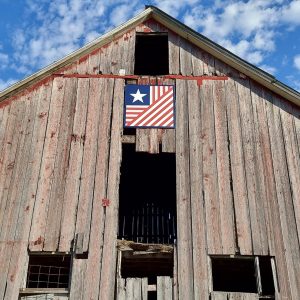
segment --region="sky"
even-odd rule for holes
[[[185,24],[249,62],[273,75],[282,82],[295,89],[300,91],[300,0],[250,0],[246,1],[220,0],[153,0],[146,2],[137,0],[15,0],[0,0],[0,91],[79,48],[115,27],[126,21],[144,9],[146,5],[153,5],[158,7]]]

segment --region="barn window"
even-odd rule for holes
[[[120,189],[119,223],[118,238],[143,243],[170,244],[174,244],[176,237],[176,182],[175,155],[172,153],[152,154],[135,152],[135,144],[123,144],[123,155],[121,168]]]
[[[137,75],[165,75],[169,73],[168,48],[168,33],[136,33],[135,58],[135,64],[134,73]]]
[[[27,277],[26,288],[35,289],[68,289],[69,285],[70,271],[70,265],[71,259],[70,255],[66,255],[40,254],[33,254],[29,256],[29,264],[28,268]]]
[[[274,277],[272,267],[272,258],[267,256],[262,257],[246,256],[233,257],[217,256],[215,257],[211,257],[212,279],[213,285],[213,291],[231,292],[250,293],[258,293],[262,300],[265,295],[268,299],[274,299],[275,292]]]

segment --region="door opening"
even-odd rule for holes
[[[172,153],[164,153],[156,155],[136,152],[134,144],[123,144],[123,156],[121,168],[120,191],[119,222],[118,239],[122,239],[131,240],[140,243],[174,244],[176,239],[176,172],[175,155]]]

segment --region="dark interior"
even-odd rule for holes
[[[270,257],[266,256],[260,256],[259,259],[260,270],[262,289],[262,295],[275,295],[275,290],[274,285],[273,274],[272,270],[271,261]]]
[[[123,144],[123,148],[120,183],[120,192],[119,223],[118,238],[123,239],[130,240],[141,243],[174,244],[176,237],[176,173],[175,154],[152,154],[136,152],[134,144]]]
[[[165,75],[169,73],[168,47],[168,33],[136,33],[135,58],[135,63],[134,74],[139,75]]]
[[[236,292],[253,293],[258,293],[256,282],[255,269],[255,263],[254,258],[225,258],[213,257],[211,261],[212,261],[212,266],[213,288],[214,291]]]
[[[71,259],[70,255],[51,255],[44,254],[40,255],[29,255],[29,263],[27,277],[27,281],[26,288],[68,288],[69,284],[70,265]]]

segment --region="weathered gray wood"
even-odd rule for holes
[[[72,135],[77,89],[77,78],[65,78],[65,89],[63,101],[63,106],[61,114],[59,130],[57,131],[58,139],[57,152],[55,160],[54,169],[52,174],[53,178],[49,199],[48,211],[47,215],[46,228],[44,236],[44,244],[43,251],[56,251],[59,246],[60,228],[64,198],[65,182],[69,165],[69,158]]]
[[[134,30],[127,32],[124,36],[124,48],[123,61],[123,65],[125,70],[125,74],[133,74],[134,72],[134,63],[135,43],[135,30]]]
[[[91,53],[90,54],[88,60],[88,64],[87,73],[90,74],[99,74],[99,70],[100,56],[101,49],[100,48],[95,50]]]
[[[218,185],[220,208],[220,223],[222,246],[222,254],[235,254],[237,246],[235,243],[235,239],[236,233],[235,234],[234,213],[233,198],[232,191],[230,187],[230,183],[231,175],[228,139],[227,116],[226,112],[225,85],[224,81],[215,81],[213,85],[214,113],[216,144],[216,152],[218,176]]]
[[[280,100],[273,96],[273,106],[268,105],[268,123],[272,132],[270,136],[273,161],[275,179],[278,201],[283,238],[286,254],[287,268],[291,291],[292,299],[300,298],[300,285],[299,281],[300,279],[299,268],[295,267],[300,260],[299,255],[300,255],[298,238],[297,235],[296,223],[293,205],[287,166],[286,155],[284,145],[284,141],[280,116],[280,108],[276,105],[280,105]]]
[[[180,72],[180,39],[178,35],[177,35],[171,31],[168,34],[169,57],[169,74],[179,74]]]
[[[35,100],[37,103],[37,110],[35,114],[34,126],[31,139],[29,140],[31,147],[26,162],[28,163],[26,171],[24,186],[22,190],[21,201],[21,210],[18,217],[17,228],[16,228],[13,247],[11,251],[6,253],[12,253],[12,258],[10,262],[8,278],[13,278],[13,281],[7,280],[6,299],[15,299],[18,295],[18,290],[21,285],[22,275],[27,272],[27,267],[28,257],[27,252],[28,240],[32,218],[33,209],[35,200],[35,196],[38,178],[40,166],[45,133],[47,121],[47,117],[50,103],[52,84],[51,82],[40,87],[39,97]]]
[[[124,81],[118,78],[115,82],[114,96],[113,101],[112,128],[115,128],[111,133],[111,143],[109,161],[109,167],[107,187],[107,198],[111,201],[111,205],[105,209],[105,225],[104,238],[101,273],[100,291],[99,296],[102,299],[112,299],[114,294],[116,257],[116,242],[118,222],[119,193],[120,168],[122,153],[122,146],[121,139],[123,123],[123,103],[122,98],[124,85]]]
[[[214,122],[214,107],[212,87],[211,81],[205,81],[201,87],[200,91],[201,93],[201,100],[202,106],[201,110],[202,128],[202,132],[201,136],[203,148],[203,187],[205,207],[207,232],[207,245],[209,254],[222,254],[221,226],[220,219],[220,212],[218,186],[217,166],[216,155],[216,147]]]
[[[101,79],[90,79],[89,99],[86,123],[84,147],[81,176],[80,189],[77,212],[76,225],[76,232],[84,233],[86,238],[84,242],[83,251],[86,252],[88,248],[91,214],[93,199],[95,179],[96,158],[97,152],[97,146],[99,126],[101,103],[105,100],[99,96],[101,96],[105,80]]]
[[[167,276],[158,276],[157,279],[157,299],[160,300],[171,300],[173,299],[172,294],[172,278]]]
[[[199,142],[201,135],[201,124],[202,120],[201,109],[201,102],[204,100],[200,97],[199,88],[196,81],[188,81],[188,102],[189,124],[189,142],[190,146],[189,153],[190,159],[191,205],[192,223],[193,265],[194,287],[194,297],[198,299],[208,299],[208,287],[207,260],[206,225],[205,219],[204,202],[202,190],[203,190],[203,180],[202,171],[203,167],[202,160],[202,143]]]
[[[126,281],[126,299],[135,299],[133,298],[134,290],[134,282],[135,278],[127,278]]]
[[[262,192],[260,188],[259,176],[257,175],[258,165],[257,158],[256,148],[253,123],[254,125],[250,88],[248,80],[236,80],[236,84],[239,96],[240,115],[242,134],[244,158],[245,169],[247,184],[246,183],[249,206],[249,213],[251,226],[251,230],[253,249],[253,253],[256,255],[268,255],[268,245],[266,225],[263,205],[260,201]]]
[[[257,212],[260,221],[259,224],[260,229],[264,224],[262,224],[263,220],[265,223],[265,231],[261,231],[261,240],[268,240],[268,251],[270,255],[275,255],[274,228],[272,224],[271,203],[272,200],[268,198],[268,192],[267,188],[270,177],[265,175],[265,169],[269,167],[265,164],[267,159],[264,156],[265,148],[266,141],[263,141],[263,137],[260,131],[268,129],[265,127],[261,128],[260,119],[262,114],[264,114],[264,108],[260,108],[261,103],[260,102],[265,100],[261,100],[261,88],[251,82],[251,94],[253,117],[253,126],[254,136],[253,143],[254,141],[255,161],[256,161],[255,170],[256,184],[259,191],[259,197],[256,197],[257,207],[258,207]]]
[[[81,180],[82,162],[85,139],[85,134],[87,111],[89,91],[89,79],[78,79],[77,96],[73,128],[71,136],[70,156],[69,158],[68,169],[66,177],[61,221],[60,230],[59,251],[63,252],[70,251],[71,247],[71,243],[74,238],[77,206],[78,204],[79,191]]]
[[[140,299],[144,300],[147,300],[148,298],[148,278],[142,278],[141,285],[143,286],[141,287],[142,293],[142,298]]]
[[[125,300],[126,298],[125,280],[125,279],[118,277],[117,280],[117,288],[116,293],[117,291],[116,299],[119,300]]]
[[[227,107],[228,125],[229,144],[233,191],[236,222],[237,238],[239,250],[242,255],[252,255],[252,250],[251,225],[250,223],[247,192],[243,154],[242,134],[241,131],[240,116],[238,102],[238,96],[234,81],[230,77],[225,83],[225,94]]]
[[[176,133],[176,168],[177,210],[177,214],[178,258],[178,277],[179,299],[193,299],[193,272],[192,249],[192,233],[191,222],[186,220],[191,220],[190,185],[189,154],[188,131],[188,111],[187,94],[186,81],[177,80],[176,83],[177,96],[176,107],[176,118],[177,122]]]
[[[85,292],[84,299],[98,298],[99,293],[100,271],[101,273],[102,259],[103,237],[106,208],[102,206],[102,199],[109,197],[106,193],[107,189],[108,163],[110,148],[109,139],[111,128],[111,123],[112,105],[114,85],[114,80],[110,79],[106,79],[104,85],[107,87],[101,91],[101,98],[105,100],[101,102],[100,120],[98,137],[97,160],[95,174],[95,182],[97,183],[94,188],[94,199],[91,222],[89,249],[89,257],[87,263],[85,282]]]
[[[274,246],[274,250],[273,254],[276,258],[276,265],[278,272],[278,277],[280,284],[281,297],[291,298],[290,289],[288,279],[288,277],[282,274],[287,274],[287,266],[284,247],[283,236],[280,219],[280,214],[278,204],[276,189],[274,172],[273,167],[270,136],[273,135],[273,130],[269,128],[267,116],[267,110],[270,119],[270,112],[268,106],[272,106],[269,101],[271,101],[270,96],[264,95],[262,89],[257,87],[255,88],[252,84],[252,92],[257,94],[257,97],[252,97],[254,103],[256,108],[260,142],[261,140],[261,153],[263,165],[263,175],[265,179],[265,187],[266,201],[269,205],[270,225],[273,231]]]
[[[192,75],[193,68],[192,67],[192,58],[190,54],[191,52],[191,46],[190,42],[189,42],[183,38],[180,38],[180,46],[179,50],[180,60],[180,73],[183,75],[187,76]]]
[[[77,258],[73,259],[72,270],[71,278],[70,291],[69,299],[72,300],[79,300],[84,299],[85,291],[84,283],[86,274],[86,262],[88,262],[84,259],[75,259]]]
[[[196,76],[202,76],[203,74],[203,51],[194,45],[193,44],[191,49],[192,59],[192,63],[193,75]]]
[[[34,208],[30,238],[31,242],[29,248],[33,251],[41,251],[43,247],[49,201],[51,189],[51,185],[54,178],[51,175],[54,171],[59,129],[59,123],[63,104],[63,100],[65,80],[62,78],[55,78],[53,82],[51,100],[51,104],[49,112],[45,141],[38,185],[36,193],[36,200]]]

